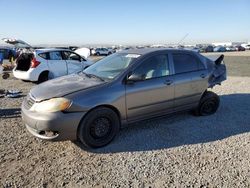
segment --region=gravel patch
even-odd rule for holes
[[[27,132],[20,116],[20,107],[23,97],[16,99],[0,98],[0,182],[2,187],[191,187],[250,187],[250,181],[250,83],[250,77],[230,77],[221,86],[217,86],[212,90],[220,95],[221,105],[216,114],[206,117],[196,117],[188,113],[182,113],[167,117],[141,122],[123,129],[111,144],[101,149],[87,151],[71,141],[61,142],[46,142],[35,138]],[[7,80],[0,80],[0,87],[6,89],[17,88],[22,90],[25,96],[33,84],[29,82],[23,82],[12,77]]]

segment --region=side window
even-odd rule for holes
[[[62,60],[61,52],[57,51],[53,52],[48,53],[50,54],[50,60]]]
[[[175,72],[176,74],[181,73],[190,72],[199,70],[198,60],[194,57],[191,55],[187,54],[176,53],[172,55],[174,56],[173,57]]]
[[[44,59],[48,60],[49,58],[49,54],[47,53],[41,53],[37,55]]]
[[[168,57],[167,55],[158,55],[151,57],[143,62],[142,63],[139,67],[138,66],[134,72],[135,74],[142,75],[144,79],[148,79],[160,77],[166,76],[170,74],[169,68]]]
[[[69,56],[70,56],[70,52],[68,51],[62,51],[62,57],[64,60],[68,60]]]
[[[81,57],[75,53],[67,51],[64,51],[62,52],[65,60],[72,60],[81,61]]]

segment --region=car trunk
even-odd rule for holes
[[[211,74],[209,80],[209,88],[211,88],[215,86],[215,85],[219,85],[224,81],[227,79],[227,74],[226,67],[223,61],[224,59],[224,55],[220,55],[219,57],[215,56],[206,57],[210,59],[210,60],[207,65],[208,65],[210,70],[211,70]]]
[[[31,62],[34,55],[31,53],[25,53],[21,54],[17,59],[16,61],[17,67],[16,65],[16,70],[23,71],[28,71],[31,65]]]

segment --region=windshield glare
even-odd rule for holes
[[[98,61],[94,64],[83,71],[83,72],[87,74],[94,75],[103,79],[113,80],[111,79],[113,79],[122,72],[130,65],[132,61],[140,56],[141,55],[133,54],[128,54],[116,53],[102,59]]]

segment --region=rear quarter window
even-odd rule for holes
[[[196,71],[200,70],[205,69],[204,65],[195,57],[193,55],[187,54],[178,53],[174,53],[173,56],[174,65],[175,71],[176,74],[190,72]]]

